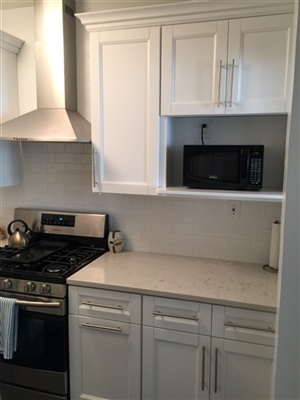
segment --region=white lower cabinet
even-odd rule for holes
[[[274,351],[274,341],[275,313],[213,305],[196,302],[94,289],[71,286],[69,290],[70,366],[71,400],[118,400],[132,399],[153,400],[271,400],[271,385]]]
[[[269,346],[237,341],[216,338],[212,338],[211,380],[211,390],[210,399],[215,400],[271,400],[271,381],[274,353],[274,348]]]
[[[210,354],[210,337],[156,328],[144,327],[143,330],[143,399],[151,400],[155,399],[160,400],[205,399],[209,399],[209,376]]]
[[[213,306],[211,366],[211,384],[210,399],[215,400],[271,400],[271,387],[274,352],[274,339],[275,313],[265,312],[228,307],[218,306]]]
[[[143,307],[143,396],[144,400],[170,400],[209,399],[210,350],[211,310],[211,305],[179,300],[167,299],[144,296]]]
[[[102,290],[71,287],[69,296],[70,300],[69,332],[70,344],[70,376],[71,400],[130,399],[141,399],[141,327],[140,323],[141,313],[140,308],[141,296]],[[92,317],[87,315],[97,316],[98,313],[99,317]]]

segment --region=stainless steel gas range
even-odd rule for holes
[[[18,208],[15,212],[15,219],[24,221],[30,229],[31,240],[26,248],[17,248],[7,246],[0,248],[0,295],[1,299],[9,297],[16,299],[15,305],[18,309],[17,344],[16,349],[11,359],[6,359],[0,354],[0,400],[32,399],[37,400],[69,399],[69,367],[67,293],[66,279],[75,272],[103,254],[107,251],[107,240],[109,225],[109,218],[107,214],[93,214],[47,211]],[[15,230],[22,229],[22,222],[15,221]]]

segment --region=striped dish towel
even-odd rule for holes
[[[0,351],[3,355],[4,359],[11,359],[15,350],[16,352],[17,344],[18,317],[18,307],[16,304],[16,299],[0,297]]]

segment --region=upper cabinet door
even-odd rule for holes
[[[287,106],[289,83],[289,76],[291,52],[291,41],[292,14],[230,20],[229,29],[228,64],[228,70],[226,112],[228,114],[255,113],[267,113],[288,112]]]
[[[291,50],[291,41],[292,13],[282,15],[257,17],[232,20],[186,24],[163,27],[162,54],[162,72],[161,115],[189,115],[269,113],[278,113],[287,112]]]
[[[161,115],[184,115],[207,114],[224,114],[225,110],[225,100],[226,78],[228,21],[214,21],[210,22],[196,23],[168,26],[162,27],[162,79],[161,102]]]
[[[91,33],[92,121],[93,160],[93,191],[112,193],[148,194],[157,187],[158,169],[159,106],[160,36],[160,28],[156,27],[110,31]]]

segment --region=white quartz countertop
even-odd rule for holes
[[[190,257],[128,251],[115,254],[108,252],[99,258],[68,278],[67,283],[72,285],[121,291],[189,300],[206,302],[217,304],[248,308],[276,312],[277,290],[277,274],[264,271],[261,264],[243,263]]]

